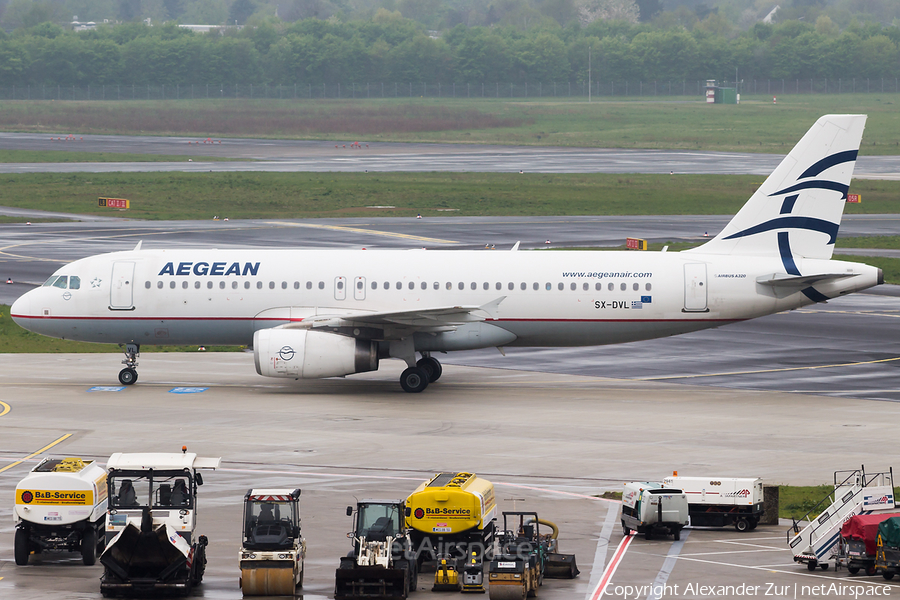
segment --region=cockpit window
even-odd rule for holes
[[[51,286],[52,286],[58,277],[54,275],[49,278],[43,285],[44,287]]]
[[[69,281],[69,289],[80,289],[80,277],[76,276],[70,276]]]
[[[59,276],[56,281],[52,284],[54,288],[55,287],[62,289],[66,289],[68,284],[68,276]]]

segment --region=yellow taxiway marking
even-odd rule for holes
[[[74,434],[69,433],[64,435],[37,451],[27,456],[0,469],[0,473],[1,473],[21,464],[26,461],[46,451],[64,441]]]
[[[424,242],[444,244],[455,244],[460,242],[400,233],[375,230],[343,226],[305,223],[269,222],[274,225],[300,227],[324,229],[346,232],[361,233],[363,234],[406,239]]]
[[[10,412],[11,408],[10,407],[7,403],[0,401],[0,408],[2,408],[2,410],[0,410],[0,417],[4,416],[5,415]]]
[[[635,380],[644,381],[658,381],[676,379],[688,379],[710,377],[757,374],[794,371],[811,370],[854,366],[872,364],[891,362],[900,360],[900,356],[892,358],[837,364],[782,368],[747,371],[739,371],[719,373],[681,375],[675,375],[655,377],[638,378]]]

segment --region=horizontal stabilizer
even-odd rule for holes
[[[831,282],[859,275],[858,273],[821,274],[800,276],[783,273],[773,273],[756,278],[757,283],[777,287],[804,287],[820,283],[824,283]]]

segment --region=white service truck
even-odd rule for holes
[[[674,475],[663,480],[663,487],[680,489],[687,495],[691,525],[698,526],[724,527],[733,525],[738,532],[745,532],[756,528],[763,514],[763,483],[761,478],[709,477],[687,477]]]
[[[205,570],[207,537],[197,534],[197,489],[204,482],[199,469],[216,469],[222,459],[200,457],[183,449],[181,453],[114,453],[108,460],[108,488],[107,547],[99,559],[105,569],[100,581],[102,596],[131,595],[187,595],[193,586],[201,582]]]
[[[80,552],[84,565],[93,565],[96,561],[98,547],[102,546],[107,506],[107,474],[105,469],[94,461],[73,457],[63,458],[46,458],[18,483],[16,490],[14,514],[15,522],[14,557],[16,565],[26,565],[31,554],[50,552]]]
[[[680,539],[680,530],[689,524],[687,497],[681,490],[665,488],[658,482],[630,482],[624,484],[621,521],[624,535],[629,535],[634,531],[641,533],[649,540],[655,534],[672,535],[676,541]]]

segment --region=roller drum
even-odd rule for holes
[[[285,568],[255,568],[251,569],[242,569],[241,585],[244,596],[275,596],[294,595],[296,588],[293,570]]]

